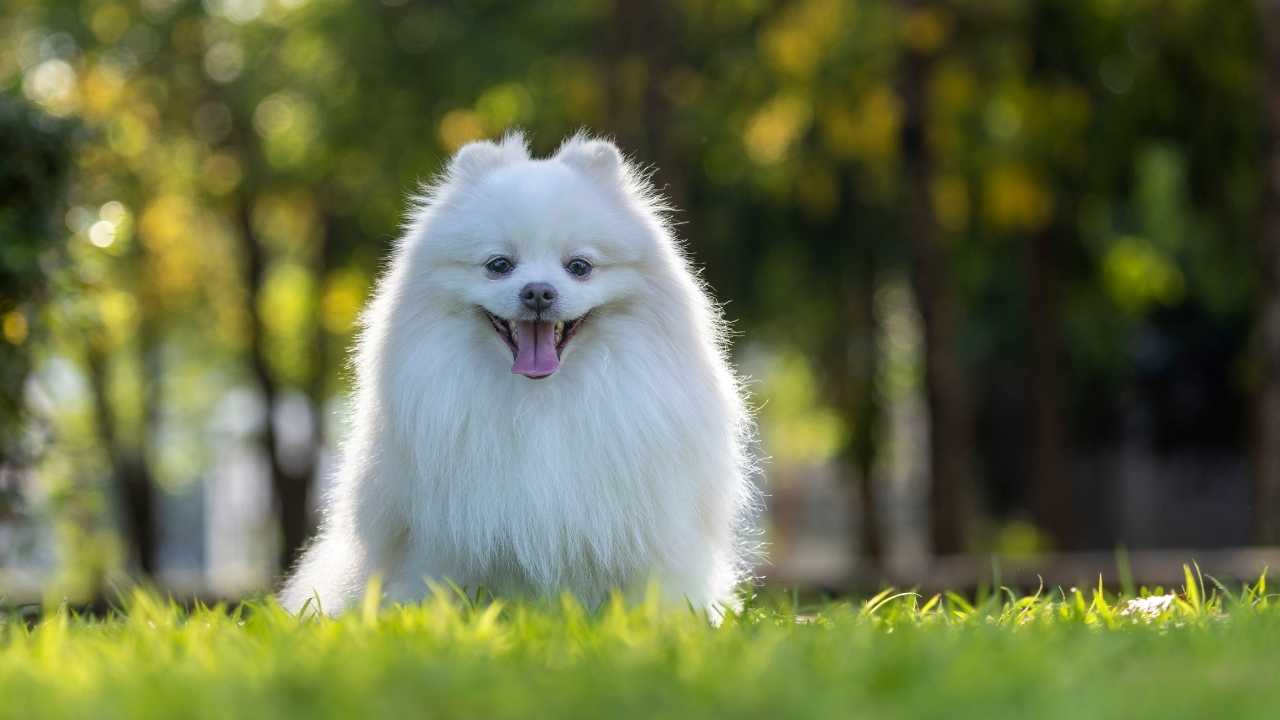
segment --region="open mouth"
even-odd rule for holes
[[[558,370],[562,352],[581,326],[587,315],[568,321],[528,320],[506,320],[484,310],[485,315],[495,330],[511,350],[513,357],[512,373],[519,374],[532,379],[541,379],[549,376]]]

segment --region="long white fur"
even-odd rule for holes
[[[356,381],[351,428],[319,533],[279,595],[283,606],[296,610],[313,597],[328,614],[340,612],[362,596],[372,575],[379,575],[389,601],[412,601],[428,594],[428,580],[485,588],[498,595],[549,596],[568,590],[588,604],[599,603],[615,588],[633,596],[655,581],[666,599],[717,612],[730,604],[750,560],[743,532],[755,500],[747,445],[753,430],[740,382],[727,362],[724,323],[672,234],[661,198],[612,143],[580,134],[567,140],[551,159],[531,159],[523,136],[511,133],[500,141],[471,143],[459,151],[444,174],[419,197],[365,314],[354,362]],[[512,356],[478,308],[509,319],[521,315],[517,289],[529,281],[552,282],[560,292],[558,308],[565,319],[592,312],[565,350],[559,371],[542,381],[511,374]],[[510,254],[518,266],[509,278],[491,279],[482,267],[493,254]],[[596,266],[586,281],[569,277],[562,264],[575,254],[589,254]]]

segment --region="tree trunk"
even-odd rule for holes
[[[856,303],[857,323],[850,325],[863,334],[856,346],[858,354],[858,400],[855,413],[857,436],[852,450],[853,460],[859,476],[859,496],[862,507],[861,544],[864,553],[870,563],[878,568],[883,560],[883,544],[880,538],[876,484],[876,467],[880,445],[881,407],[878,382],[880,329],[875,315],[875,295],[879,278],[878,259],[873,242],[869,241],[857,292],[859,296]]]
[[[1069,232],[1068,225],[1073,215],[1068,208],[1063,214],[1064,219],[1029,237],[1026,255],[1027,299],[1029,318],[1029,366],[1026,391],[1031,439],[1027,470],[1031,488],[1031,504],[1038,527],[1052,537],[1058,550],[1073,549],[1076,544],[1074,515],[1067,456],[1063,447],[1065,428],[1062,419],[1061,394],[1062,359],[1065,355],[1061,333],[1060,291],[1057,249],[1065,245],[1063,234]]]
[[[118,486],[121,491],[134,556],[140,573],[147,578],[154,578],[159,569],[158,554],[159,545],[155,485],[146,461],[139,452],[124,456],[116,472]]]
[[[879,337],[875,308],[875,294],[879,271],[875,230],[866,231],[860,238],[854,210],[858,205],[852,172],[845,170],[839,174],[840,196],[845,199],[831,227],[814,227],[810,234],[815,237],[835,237],[852,252],[839,260],[849,271],[840,274],[835,290],[838,305],[837,314],[842,332],[834,333],[824,351],[826,387],[832,403],[848,421],[853,431],[842,447],[840,459],[850,475],[850,517],[859,518],[857,537],[850,537],[855,555],[870,566],[870,572],[878,571],[884,554],[879,532],[875,476],[881,412],[877,385]]]
[[[1265,160],[1262,228],[1258,251],[1261,270],[1258,337],[1262,359],[1262,379],[1255,412],[1257,424],[1255,533],[1258,543],[1280,544],[1280,0],[1262,0],[1262,23],[1265,43],[1266,77],[1267,150]]]
[[[96,426],[100,442],[107,456],[113,485],[121,514],[121,522],[130,562],[143,578],[154,578],[158,568],[158,526],[156,514],[155,487],[146,458],[145,441],[130,443],[120,437],[115,415],[111,406],[107,378],[106,358],[101,351],[91,345],[87,351],[87,365]],[[153,430],[154,399],[145,399],[145,422],[142,433],[145,437]],[[144,355],[155,352],[154,348],[144,348]],[[144,391],[150,396],[153,391],[149,389]],[[150,375],[152,383],[156,376]]]
[[[932,204],[933,159],[926,134],[928,117],[927,82],[931,61],[928,56],[909,47],[904,49],[901,83],[904,111],[902,134],[902,155],[907,193],[907,240],[910,248],[912,285],[923,320],[926,392],[929,416],[931,476],[930,505],[932,543],[935,554],[952,554],[967,550],[975,525],[976,503],[973,493],[972,462],[973,429],[962,364],[957,354],[958,309],[949,277],[949,252],[941,240]],[[902,0],[904,12],[918,11],[925,4],[914,0]]]
[[[239,240],[243,257],[246,286],[244,310],[250,326],[250,368],[264,407],[265,415],[258,441],[269,462],[271,491],[280,531],[280,542],[277,564],[279,570],[286,571],[291,568],[310,533],[310,487],[315,466],[314,457],[301,468],[291,467],[283,460],[275,425],[275,413],[282,393],[269,364],[265,323],[259,311],[259,302],[264,284],[267,265],[266,252],[252,225],[251,195],[242,192],[236,207]],[[317,427],[320,420],[317,413],[315,418]]]
[[[231,209],[237,228],[237,239],[242,258],[245,287],[243,311],[249,325],[249,367],[264,408],[263,424],[257,440],[262,453],[268,460],[273,507],[280,534],[276,569],[284,573],[292,568],[313,529],[310,511],[313,479],[317,466],[322,434],[322,411],[326,382],[327,343],[319,316],[319,302],[313,303],[310,377],[304,389],[311,405],[313,423],[308,456],[303,463],[289,463],[283,458],[275,421],[283,391],[271,368],[267,348],[267,328],[260,311],[260,303],[269,263],[268,251],[254,229],[252,217],[255,189],[245,183],[238,190]],[[242,115],[237,117],[226,144],[247,162],[258,167],[246,173],[249,178],[270,176],[261,163],[261,150],[257,143],[250,118]],[[322,211],[322,243],[318,253],[317,292],[321,292],[332,259],[333,219],[330,213]],[[225,101],[229,107],[237,107],[235,100],[228,97]]]
[[[1056,550],[1078,549],[1080,539],[1074,504],[1070,463],[1071,433],[1063,414],[1063,394],[1066,351],[1062,323],[1062,250],[1076,244],[1077,185],[1082,184],[1079,168],[1067,164],[1054,169],[1059,195],[1055,219],[1040,231],[1027,238],[1025,251],[1026,303],[1028,310],[1027,345],[1028,364],[1025,411],[1029,430],[1029,453],[1026,459],[1024,486],[1028,502],[1038,528],[1052,538]],[[1051,85],[1065,81],[1077,87],[1086,87],[1092,80],[1064,62],[1056,49],[1041,43],[1032,50],[1031,79]],[[1027,31],[1035,38],[1054,34],[1067,19],[1062,6],[1050,3],[1035,4]],[[1046,157],[1039,160],[1051,167],[1061,165]]]

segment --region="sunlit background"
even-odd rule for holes
[[[770,581],[838,591],[884,583],[976,585],[992,567],[1028,559],[1056,583],[1120,569],[1161,579],[1161,556],[1214,559],[1225,573],[1256,574],[1280,541],[1280,324],[1280,277],[1280,216],[1268,170],[1280,81],[1268,83],[1267,20],[1253,3],[1209,0],[919,0],[416,2],[410,0],[7,0],[0,20],[0,603],[52,596],[100,598],[134,577],[183,593],[226,598],[267,589],[309,533],[342,428],[352,325],[396,233],[409,194],[465,142],[521,126],[542,154],[579,127],[615,137],[682,209],[679,230],[736,328],[735,360],[751,381],[761,431]]]

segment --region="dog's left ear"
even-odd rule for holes
[[[621,152],[611,141],[589,138],[583,135],[576,135],[565,142],[558,151],[555,157],[562,162],[581,171],[598,180],[605,182],[618,182],[623,169],[624,161]]]

